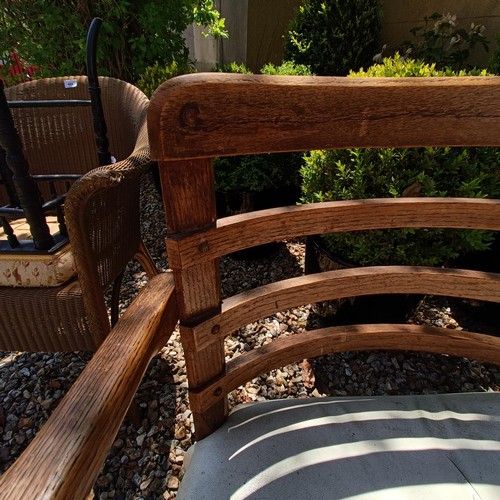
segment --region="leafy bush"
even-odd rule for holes
[[[411,148],[407,149],[356,149],[333,151],[314,151],[305,155],[305,165],[301,168],[302,182],[302,202],[307,203],[336,200],[386,197],[419,196],[497,197],[500,193],[500,180],[499,171],[500,151],[494,148]],[[459,256],[472,251],[487,249],[492,240],[492,233],[484,231],[439,229],[425,230],[412,228],[353,232],[327,235],[323,237],[330,251],[353,263],[362,265],[379,264],[442,265]],[[440,76],[450,74],[450,70],[439,71],[432,65],[428,65],[411,60],[401,61],[397,58],[385,59],[383,64],[349,76]]]
[[[489,61],[489,65],[488,67],[490,72],[497,75],[500,74],[500,31],[496,36],[497,47],[493,53],[492,54]]]
[[[248,155],[218,158],[214,159],[215,177],[217,189],[221,191],[245,191],[258,192],[268,189],[277,189],[299,185],[299,170],[302,163],[302,155],[298,153],[276,153],[272,154]],[[261,69],[261,73],[271,75],[311,75],[310,70],[305,66],[295,64],[291,62],[286,62],[278,66],[267,64]],[[249,72],[244,66],[233,63],[232,65],[220,66],[221,70],[243,73]]]
[[[218,191],[247,191],[258,192],[268,189],[275,189],[298,184],[299,180],[299,171],[302,161],[301,155],[284,153],[276,153],[272,154],[250,155],[218,158],[214,159],[216,184]]]
[[[425,25],[412,28],[410,31],[417,40],[403,42],[398,48],[400,53],[407,53],[414,59],[422,60],[428,63],[435,63],[437,68],[441,69],[450,68],[454,70],[461,70],[471,66],[466,64],[472,50],[480,44],[487,52],[489,43],[484,34],[485,26],[472,23],[468,29],[459,27],[456,15],[435,13],[430,16],[424,18]]]
[[[188,53],[183,33],[187,26],[194,21],[208,27],[208,31],[218,36],[225,36],[224,26],[213,0],[146,0],[134,2],[127,0],[84,0],[70,3],[64,0],[5,0],[0,11],[0,47],[7,52],[16,52],[29,63],[42,68],[41,76],[50,76],[80,74],[84,72],[86,31],[92,18],[97,16],[103,19],[98,46],[98,57],[99,74],[108,75],[132,82],[149,67],[157,63],[166,66],[174,62],[187,63]]]
[[[362,69],[356,72],[352,71],[349,73],[349,77],[423,77],[446,76],[486,76],[488,71],[475,68],[468,70],[463,70],[455,71],[450,68],[437,69],[436,63],[429,64],[421,60],[417,60],[401,57],[397,51],[393,57],[383,58],[382,62],[374,65],[365,70]]]
[[[305,0],[290,25],[285,44],[285,57],[297,63],[309,66],[313,72],[319,75],[347,75],[350,70],[356,70],[370,65],[377,48],[380,31],[380,12],[378,0]]]
[[[302,64],[296,64],[291,61],[284,61],[281,65],[277,66],[271,63],[267,64],[260,70],[261,74],[272,75],[282,75],[307,76],[311,76],[312,74],[310,67],[306,65]]]
[[[195,71],[191,65],[187,63],[178,63],[174,61],[174,62],[167,66],[163,66],[158,63],[152,66],[149,66],[144,73],[140,77],[136,85],[149,97],[150,97],[160,84],[169,79],[179,75],[191,73]]]
[[[235,62],[225,64],[216,64],[212,71],[217,72],[233,73],[248,74],[253,74],[244,64],[238,64]]]

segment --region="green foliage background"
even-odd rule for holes
[[[350,70],[354,70],[371,65],[373,57],[379,47],[379,38],[381,26],[380,19],[380,9],[378,0],[305,0],[291,23],[285,43],[285,59],[289,59],[298,64],[306,64],[317,75],[347,75]]]
[[[219,36],[227,35],[213,0],[79,0],[72,2],[61,0],[4,0],[0,13],[0,46],[3,53],[17,52],[28,63],[41,68],[39,76],[60,76],[85,73],[85,42],[87,29],[93,17],[103,18],[98,44],[98,58],[99,74],[111,76],[135,83],[148,66],[159,64],[167,67],[174,61],[182,65],[188,63],[188,51],[182,34],[188,25],[194,21],[206,26],[209,33]]]
[[[477,198],[500,197],[500,151],[496,148],[411,148],[407,149],[354,149],[330,151],[314,151],[305,155],[305,163],[301,170],[302,180],[302,199],[303,203],[370,198],[386,198],[408,196],[452,196]],[[487,249],[492,241],[492,233],[484,231],[440,229],[392,229],[324,235],[323,239],[332,252],[355,264],[361,265],[380,264],[439,265],[448,264],[455,258],[473,251]],[[394,58],[387,58],[365,71],[350,74],[351,77],[398,77],[414,76],[431,77],[457,74],[448,68],[440,72],[435,66],[408,59],[402,60],[397,53]],[[459,75],[487,73],[476,70],[469,73],[460,70]]]
[[[412,58],[435,64],[438,69],[445,70],[450,68],[456,71],[473,68],[468,62],[471,52],[477,46],[481,46],[487,53],[489,49],[489,42],[484,33],[486,29],[484,25],[472,23],[463,28],[455,15],[449,14],[441,14],[436,12],[424,19],[424,25],[415,27],[410,30],[414,38],[403,42],[397,49],[401,54],[408,53]]]

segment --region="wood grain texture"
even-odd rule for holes
[[[153,277],[129,307],[60,404],[23,454],[7,472],[0,477],[0,489],[2,498],[17,499],[51,498],[56,499],[85,499],[89,493],[150,360],[167,341],[178,319],[175,297],[173,293],[173,278],[171,273],[164,273]]]
[[[469,146],[500,145],[500,77],[395,78],[296,77],[200,73],[180,77],[164,83],[153,95],[149,109],[149,135],[153,159],[159,160],[273,152],[356,147]]]
[[[271,343],[244,354],[228,362],[226,374],[212,382],[201,390],[190,394],[190,406],[200,412],[212,405],[225,394],[235,389],[255,377],[298,360],[337,352],[372,350],[403,350],[428,352],[472,358],[484,362],[500,365],[500,338],[476,333],[429,326],[398,324],[378,324],[332,327],[310,331],[277,339]]]
[[[199,159],[170,162],[160,162],[160,172],[168,233],[167,241],[181,237],[185,234],[201,233],[215,226],[216,212],[213,169],[210,159]],[[221,297],[219,258],[214,258],[196,264],[186,269],[174,269],[175,290],[184,345],[188,346],[192,325],[197,324],[205,318],[216,314],[220,311]],[[208,346],[200,354],[186,347],[185,352],[186,366],[190,388],[195,389],[205,384],[214,377],[224,372],[225,366],[223,339]],[[227,405],[225,400],[219,400],[216,405],[204,414],[193,413],[196,435],[200,438],[211,432],[223,422],[227,414]],[[169,263],[179,259],[177,249],[167,246]]]
[[[354,296],[390,293],[442,295],[500,302],[500,274],[468,270],[410,266],[377,266],[337,270],[297,277],[266,285],[230,297],[223,302],[221,313],[209,319],[193,328],[193,341],[197,349],[203,349],[241,327],[276,312],[309,303]]]
[[[168,217],[168,223],[167,227],[168,235],[172,237],[178,233],[190,232],[215,226],[216,218],[213,170],[209,159],[201,159],[203,160],[171,162],[167,164],[163,162],[159,163],[162,191],[167,194],[162,197],[166,213]]]
[[[278,208],[236,215],[218,220],[216,228],[209,229],[201,233],[189,234],[174,240],[167,240],[170,258],[169,263],[173,269],[185,268],[247,247],[299,236],[358,230],[405,227],[489,229],[500,230],[500,200],[460,198],[395,198],[387,199],[354,200],[330,202]]]

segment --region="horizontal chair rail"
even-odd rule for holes
[[[228,362],[225,374],[200,390],[190,391],[190,403],[192,410],[201,412],[209,408],[226,394],[255,377],[298,360],[333,353],[369,350],[399,350],[418,351],[469,357],[484,362],[498,363],[500,355],[500,338],[477,333],[428,326],[399,324],[376,324],[333,327],[315,330],[276,339],[271,343],[248,352]]]
[[[262,286],[231,297],[223,301],[220,313],[192,328],[192,334],[182,339],[192,343],[192,348],[203,349],[241,327],[268,315],[304,304],[315,302],[354,296],[388,293],[419,294],[431,294],[500,302],[500,275],[477,271],[411,266],[378,266],[338,270],[296,277]]]
[[[151,134],[152,159],[157,160],[182,159],[243,154],[357,147],[471,146],[491,146],[500,144],[500,82],[496,77],[412,78],[340,78],[222,74],[199,74],[182,76],[163,84],[152,101],[149,110],[149,122],[159,124],[160,133]]]
[[[169,263],[172,269],[186,268],[247,247],[250,241],[252,246],[298,236],[369,229],[412,227],[439,228],[459,228],[500,230],[500,200],[461,198],[397,198],[395,199],[378,199],[339,201],[278,208],[237,215],[218,220],[216,228],[205,230],[201,233],[175,235],[167,240],[167,247],[169,251]]]
[[[33,101],[7,101],[9,108],[26,108],[49,107],[84,107],[92,105],[90,100],[35,100]]]

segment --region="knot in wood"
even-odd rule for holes
[[[206,253],[209,249],[209,243],[206,241],[204,241],[198,245],[198,251],[201,253]]]
[[[195,103],[187,103],[182,109],[180,115],[180,121],[181,125],[185,127],[194,128],[198,126],[200,121],[199,118],[200,111],[198,105]]]

